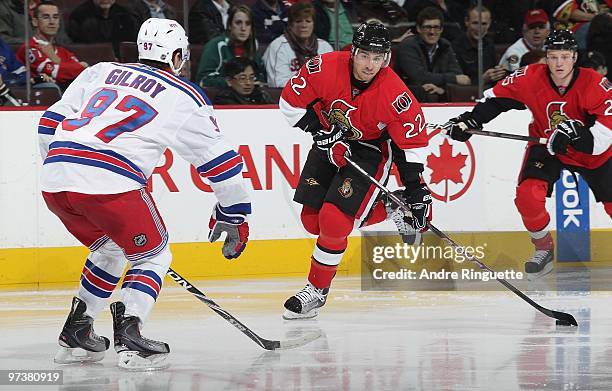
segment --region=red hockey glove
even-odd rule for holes
[[[223,256],[228,259],[233,259],[239,257],[245,248],[248,241],[249,233],[249,227],[245,217],[250,211],[250,204],[239,204],[227,207],[222,207],[218,202],[214,208],[209,223],[209,241],[213,242],[219,239],[222,233],[226,232],[226,236],[222,251]]]
[[[342,141],[338,141],[332,145],[327,151],[327,156],[330,162],[339,168],[344,167],[347,163],[345,157],[350,157],[351,153],[350,146],[346,142]]]
[[[350,146],[345,142],[344,127],[334,124],[329,131],[320,131],[313,136],[313,140],[317,148],[326,154],[327,157],[330,162],[339,168],[344,167],[347,163],[344,157],[347,156],[351,156]]]

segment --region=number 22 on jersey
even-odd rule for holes
[[[105,127],[94,135],[107,144],[124,132],[132,132],[147,124],[157,116],[158,112],[146,102],[139,98],[132,95],[127,95],[112,109],[127,113],[133,111],[131,115],[119,121]],[[67,131],[74,131],[90,123],[92,119],[101,115],[118,99],[118,94],[116,90],[105,88],[96,93],[89,101],[79,118],[65,119],[62,123],[63,129]]]

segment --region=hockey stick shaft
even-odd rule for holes
[[[552,318],[577,326],[577,322],[571,314],[550,310],[538,304],[503,278],[496,277],[497,281],[542,313]],[[356,170],[370,181],[383,192],[408,216],[412,215],[409,207],[382,184],[370,175],[362,168],[348,157],[345,157],[346,161]],[[447,235],[428,222],[428,228],[438,236],[456,249],[464,249],[458,244]],[[475,263],[482,269],[493,273],[495,272],[481,261],[473,257],[467,255],[467,252],[461,251],[471,261]]]
[[[528,136],[517,135],[509,133],[500,132],[484,130],[470,129],[465,131],[471,134],[499,138],[512,139],[514,140],[532,142],[542,144],[546,144],[548,139]],[[443,125],[437,124],[428,124],[428,127],[436,129],[441,129],[444,133],[446,131]]]
[[[236,318],[217,304],[175,271],[169,267],[167,274],[176,282],[218,314],[261,347],[267,350],[289,349],[301,346],[319,337],[320,333],[317,335],[311,334],[298,339],[282,341],[265,339],[259,336]]]
[[[500,138],[510,139],[522,141],[533,142],[541,144],[546,144],[548,139],[528,136],[516,135],[514,134],[482,130],[468,130],[465,132],[472,134]]]

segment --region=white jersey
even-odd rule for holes
[[[47,192],[70,191],[89,194],[114,194],[143,188],[166,148],[170,147],[195,166],[200,175],[209,180],[214,191],[223,206],[250,202],[242,177],[242,159],[224,139],[217,126],[212,106],[199,87],[168,72],[140,64],[125,64],[104,62],[86,69],[71,84],[60,101],[51,106],[42,116],[38,129],[41,151],[44,161],[40,188]]]
[[[500,60],[499,64],[505,67],[509,71],[513,72],[520,68],[520,61],[523,55],[531,50],[524,38],[520,38],[505,51]]]

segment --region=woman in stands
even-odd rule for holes
[[[261,82],[265,82],[265,74],[263,65],[260,56],[256,55],[257,47],[257,43],[253,26],[253,20],[252,13],[249,7],[245,5],[238,5],[230,9],[227,22],[226,31],[223,35],[213,38],[205,45],[201,56],[196,79],[202,87],[225,87],[226,85],[223,67],[226,62],[236,57],[245,57],[255,62],[257,66],[257,81]]]
[[[308,3],[296,3],[291,6],[288,11],[288,26],[284,34],[272,41],[264,54],[263,58],[266,68],[268,83],[268,87],[284,87],[287,82],[310,58],[322,53],[332,52],[333,49],[329,43],[317,37],[314,33],[314,24],[315,10],[312,4]]]

